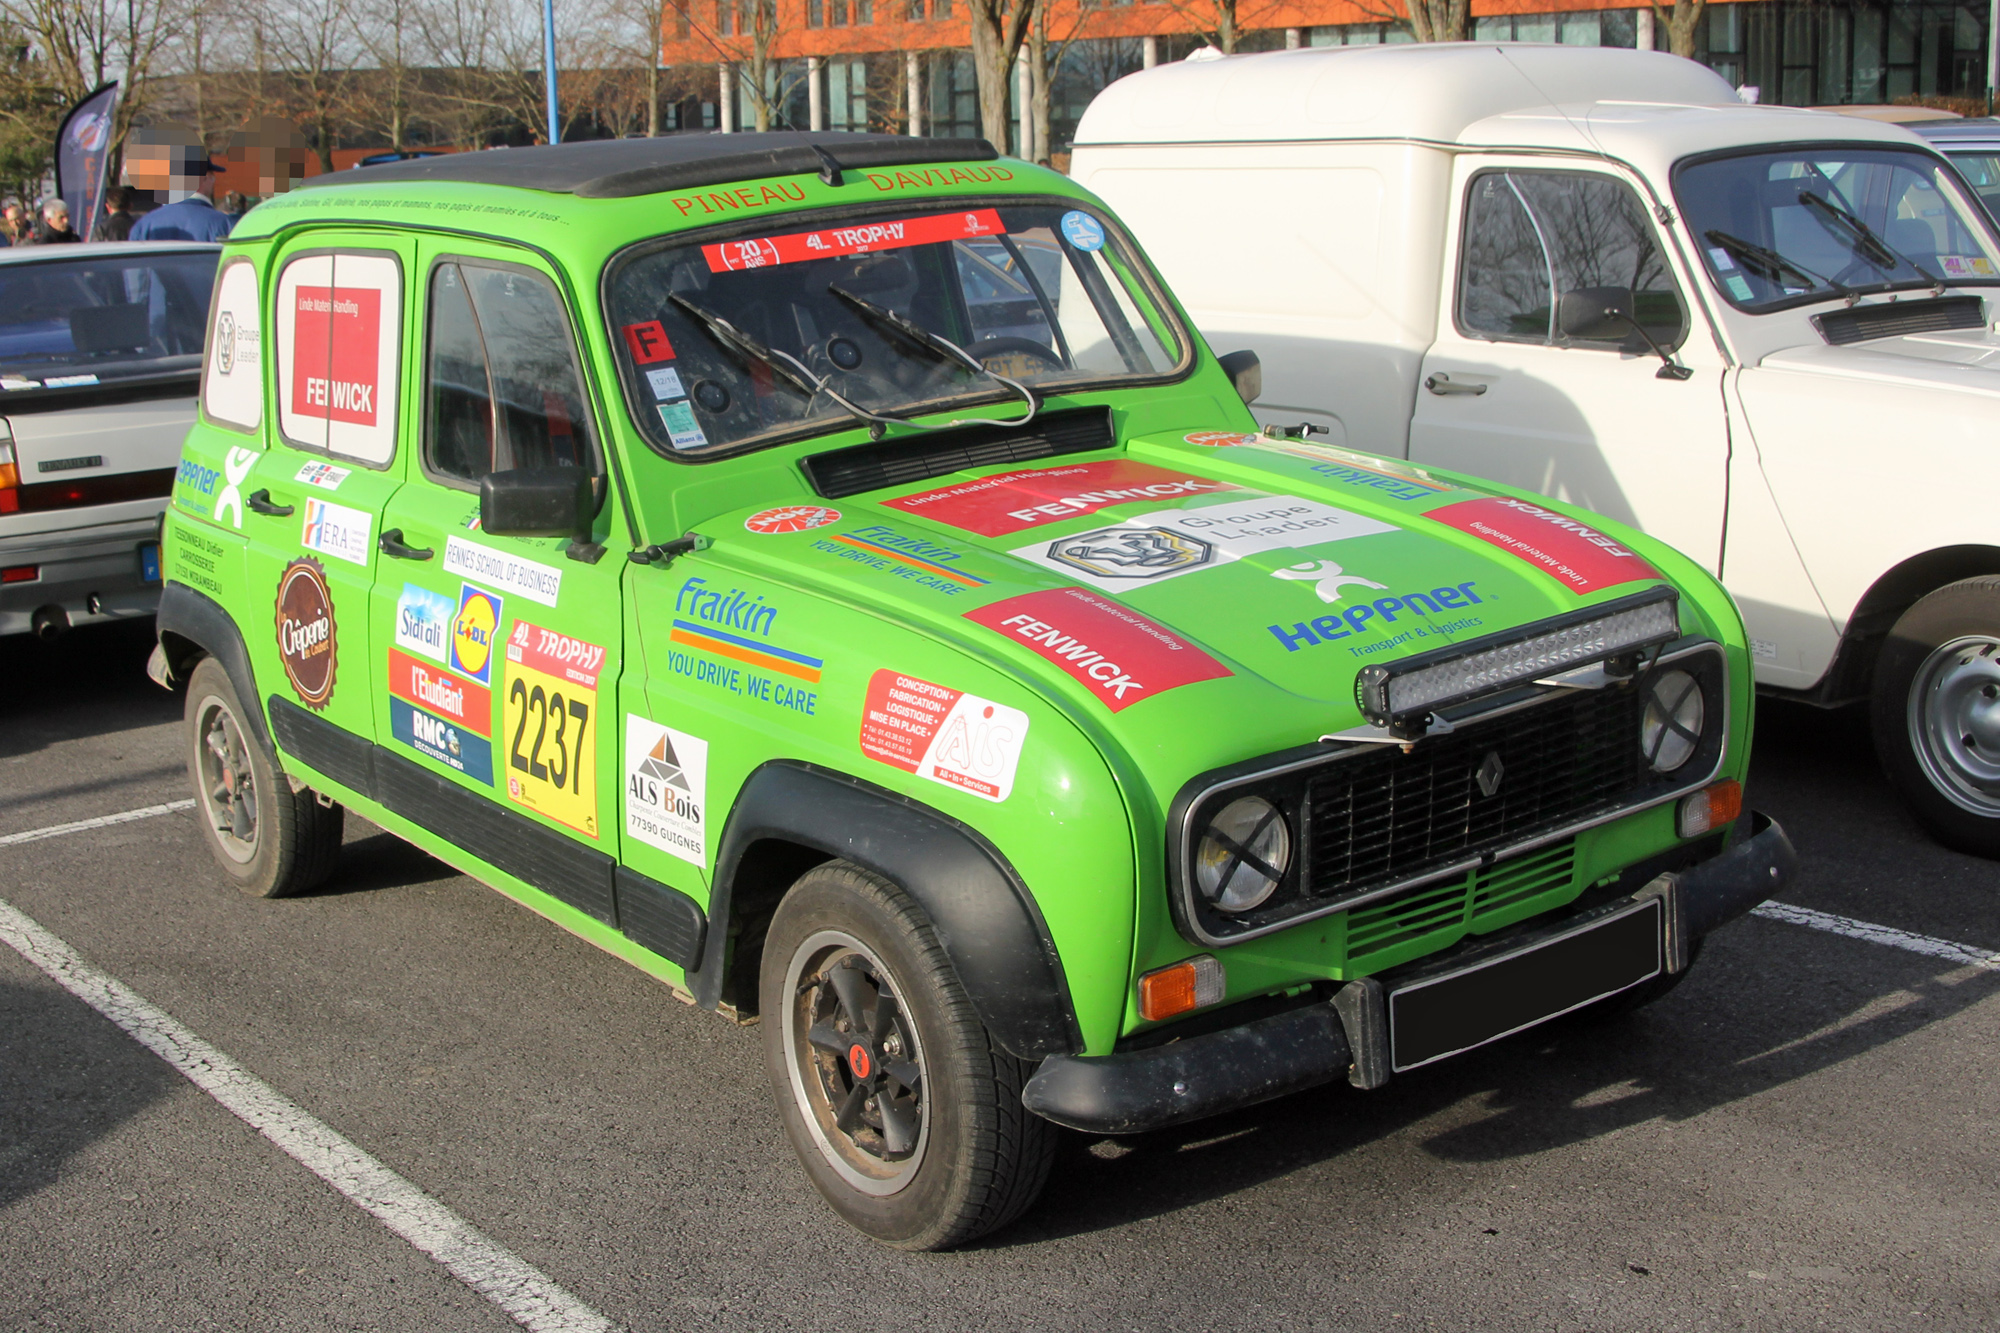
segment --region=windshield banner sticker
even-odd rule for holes
[[[1113,713],[1183,685],[1231,676],[1232,672],[1197,646],[1143,616],[1078,588],[1061,588],[1017,596],[965,613],[966,618],[1023,643],[1079,681]]]
[[[1122,592],[1260,552],[1299,547],[1397,531],[1393,525],[1318,502],[1288,495],[1145,514],[1116,526],[1015,548],[1011,554],[1105,591]]]
[[[507,795],[513,802],[597,839],[597,821],[595,728],[598,715],[596,685],[607,654],[603,647],[517,619],[507,641],[502,726],[508,768]]]
[[[770,237],[753,238],[707,245],[702,250],[712,272],[729,272],[934,243],[1004,234],[1005,229],[994,208],[960,213],[940,214],[903,220],[868,222]]]
[[[1011,472],[932,491],[881,501],[885,506],[990,537],[1004,536],[1042,525],[1089,514],[1110,506],[1174,499],[1186,495],[1241,490],[1235,485],[1122,458],[1084,464]]]
[[[705,740],[628,713],[625,743],[625,824],[627,835],[702,868],[706,868],[705,803],[708,746]]]
[[[1657,571],[1631,549],[1564,514],[1514,499],[1490,497],[1456,503],[1427,513],[1426,517],[1476,537],[1533,564],[1579,595],[1627,582],[1660,577]]]
[[[448,537],[442,568],[449,573],[507,589],[541,605],[552,607],[557,605],[562,578],[560,569],[472,543],[454,536]]]
[[[876,671],[870,681],[861,722],[860,747],[867,757],[997,803],[1008,799],[1031,720],[1023,711],[885,669]]]

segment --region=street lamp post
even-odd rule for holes
[[[547,114],[550,144],[558,144],[562,141],[558,109],[554,0],[543,0],[544,44]]]

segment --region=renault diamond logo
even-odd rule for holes
[[[1208,542],[1164,527],[1141,528],[1107,528],[1056,541],[1049,548],[1050,558],[1097,577],[1147,579],[1209,563],[1215,553]]]
[[[1504,764],[1497,750],[1487,753],[1476,772],[1475,779],[1481,794],[1487,797],[1493,797],[1500,788],[1504,774]]]

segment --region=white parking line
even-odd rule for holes
[[[1992,971],[2000,971],[2000,954],[1940,938],[1923,935],[1779,902],[1767,902],[1751,910],[1752,915],[1790,923]]]
[[[137,1040],[295,1160],[534,1333],[611,1333],[617,1326],[343,1136],[249,1073],[220,1051],[122,983],[89,965],[69,945],[0,899],[0,940]],[[189,802],[38,832],[47,837],[188,805]]]
[[[195,803],[192,798],[180,800],[53,826],[0,836],[0,847],[30,842],[174,813],[192,808]]]

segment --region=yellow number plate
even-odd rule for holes
[[[507,739],[506,790],[509,800],[597,839],[599,835],[595,736],[598,722],[597,682],[605,657],[604,648],[517,619],[506,645],[506,678],[503,688],[503,733]]]

